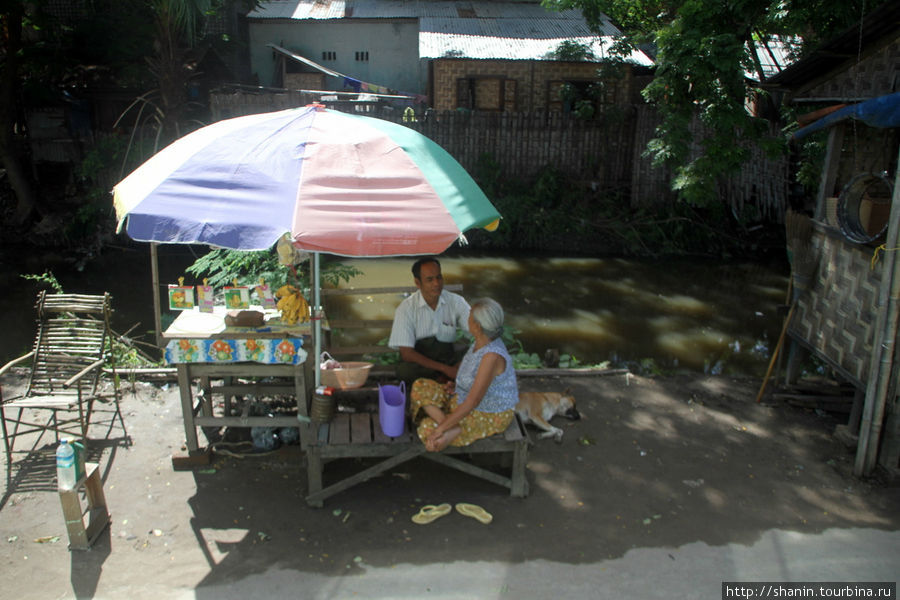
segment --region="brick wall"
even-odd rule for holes
[[[431,105],[438,111],[453,110],[461,106],[481,110],[533,111],[562,109],[557,90],[564,81],[598,81],[598,64],[582,62],[494,60],[479,60],[446,58],[432,60],[432,76]],[[634,78],[630,69],[625,69],[621,78],[606,82],[613,103],[626,104],[632,102]],[[472,82],[468,89],[474,87],[476,106],[472,107],[461,95],[468,81]]]

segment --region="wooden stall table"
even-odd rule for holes
[[[265,322],[263,327],[232,327],[225,324],[226,309],[217,306],[211,314],[197,310],[182,311],[162,336],[169,340],[165,349],[165,361],[176,366],[188,452],[192,454],[199,451],[197,427],[299,427],[308,416],[306,364],[311,332],[309,323],[290,325],[282,324],[277,310],[264,310],[260,307],[250,307],[265,313]],[[250,403],[243,398],[251,394],[259,401],[272,396],[294,396],[296,403],[296,415],[250,416]],[[195,404],[192,388],[194,379],[199,379],[203,393]],[[212,399],[214,394],[224,395],[223,410],[215,411]],[[233,414],[232,397],[240,399],[240,415]]]

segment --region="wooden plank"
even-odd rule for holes
[[[417,440],[413,441],[405,440],[398,442],[392,440],[390,443],[353,444],[331,444],[316,446],[319,453],[323,458],[333,459],[340,458],[367,458],[390,457],[404,451],[409,448],[420,448],[424,453],[424,445]]]
[[[459,454],[463,453],[470,454],[486,453],[509,452],[513,452],[513,446],[511,442],[508,442],[499,434],[486,438],[480,439],[470,445],[461,447],[451,446],[442,451],[447,454]]]
[[[356,445],[363,444],[371,444],[373,440],[372,437],[372,430],[371,415],[367,413],[352,413],[350,416],[350,427],[351,443]]]
[[[183,363],[189,365],[191,378],[204,377],[216,378],[231,377],[249,378],[254,377],[294,377],[298,371],[302,373],[303,365],[278,365],[259,363]]]
[[[504,439],[508,442],[516,442],[525,439],[525,437],[521,428],[520,416],[516,413],[510,424],[503,434]]]
[[[319,424],[316,430],[316,445],[326,445],[328,441],[330,433],[330,424],[326,423],[322,423],[324,424]]]
[[[4,403],[4,407],[15,408],[68,408],[78,405],[78,398],[77,394],[54,394],[45,396],[31,396]]]
[[[345,445],[350,443],[350,424],[349,415],[345,414],[339,414],[334,416],[330,424],[330,430],[328,443],[332,445]]]
[[[515,497],[526,497],[529,492],[529,488],[526,473],[527,460],[529,440],[516,444],[514,452],[513,462],[511,476],[511,484],[510,488],[511,494]]]
[[[407,449],[400,453],[374,465],[321,490],[307,495],[306,499],[309,504],[314,505],[319,505],[324,499],[380,474],[421,454],[424,452],[424,447],[418,448],[413,448]]]

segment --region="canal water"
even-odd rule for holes
[[[543,356],[548,348],[573,356],[582,364],[640,365],[649,370],[684,369],[717,373],[762,376],[780,331],[788,279],[788,264],[710,261],[693,259],[651,260],[533,256],[507,257],[457,253],[441,259],[446,283],[462,283],[465,298],[492,297],[503,305],[509,324],[527,352]],[[115,331],[152,344],[153,312],[148,245],[106,249],[103,255],[80,270],[67,267],[65,262],[32,264],[22,261],[13,272],[8,265],[0,280],[6,291],[0,298],[0,325],[4,332],[0,355],[2,362],[29,351],[34,330],[33,307],[37,285],[18,276],[51,269],[67,292],[94,293],[108,291],[113,295]],[[327,258],[357,267],[364,274],[353,279],[345,286],[370,287],[413,284],[410,258],[350,259]],[[391,319],[396,298],[362,296],[333,309],[332,318],[351,315],[358,318]],[[201,250],[185,246],[160,246],[160,282],[174,283]],[[361,343],[375,342],[387,336],[388,331],[372,331]]]
[[[542,357],[548,348],[576,357],[581,364],[642,365],[647,369],[677,369],[762,376],[783,321],[779,307],[784,304],[788,279],[788,265],[768,265],[746,262],[725,263],[684,259],[674,261],[551,257],[507,257],[466,255],[440,259],[446,283],[462,283],[465,298],[492,297],[505,309],[507,324],[515,329],[526,351]],[[359,268],[365,275],[354,278],[348,285],[358,287],[413,283],[410,259],[385,259],[345,259],[340,262]],[[383,295],[356,298],[349,308],[356,317],[376,319],[391,318],[395,299],[386,304]]]

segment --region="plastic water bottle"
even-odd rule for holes
[[[68,439],[63,439],[60,443],[57,449],[56,454],[58,481],[58,487],[62,490],[69,490],[73,489],[76,483],[75,455],[75,451]]]

